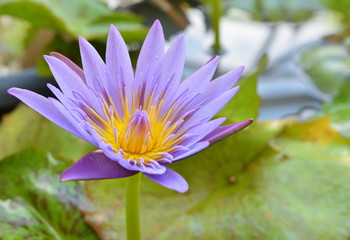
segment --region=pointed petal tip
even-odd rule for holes
[[[65,171],[61,173],[60,177],[60,181],[61,183],[66,182],[71,180],[65,176],[65,172],[67,171]],[[68,170],[67,168],[66,170]]]
[[[161,25],[161,23],[159,19],[156,19],[153,24],[153,26],[156,25]]]
[[[220,58],[220,56],[218,55],[216,55],[214,56],[205,63],[205,65],[210,63],[215,64],[217,64]]]
[[[65,56],[58,52],[53,51],[48,54],[50,55],[46,55],[42,56],[45,58],[46,57],[51,57],[56,59],[61,60],[67,57],[65,57]]]
[[[242,66],[238,66],[237,69],[237,70],[239,73],[240,74],[245,70],[245,66],[241,65]]]
[[[161,24],[160,20],[156,19],[151,27],[150,31],[149,32],[155,31],[159,31],[163,32],[162,24]]]
[[[209,144],[211,145],[237,132],[242,130],[250,125],[253,121],[253,119],[251,118],[244,121],[238,123],[227,125],[221,126],[219,127],[211,133],[202,139],[211,143]]]
[[[81,47],[87,44],[89,44],[89,43],[84,37],[80,36],[78,38],[79,46]]]
[[[13,95],[15,94],[17,88],[13,87],[7,90],[7,92],[8,94]]]
[[[30,90],[22,89],[17,87],[13,87],[9,89],[8,88],[7,93],[13,96],[18,98],[18,94],[21,94],[25,92],[31,92]]]
[[[114,26],[116,25],[110,24],[109,30],[109,34],[115,34],[119,33],[118,29]]]
[[[43,55],[46,56],[59,56],[63,55],[57,52],[53,51],[48,54],[50,55]]]
[[[180,34],[175,40],[172,44],[182,45],[181,46],[181,47],[185,47],[185,38],[184,34]]]
[[[51,59],[51,58],[55,58],[51,55],[43,55],[43,58],[47,61]]]

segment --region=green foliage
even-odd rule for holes
[[[314,117],[319,117],[329,115],[331,119],[331,125],[345,136],[350,137],[350,113],[349,108],[350,110],[350,99],[349,95],[350,87],[350,78],[349,80],[344,81],[341,86],[337,95],[331,101],[324,104],[322,110]]]
[[[81,0],[75,1],[65,0],[61,1],[41,0],[5,0],[0,2],[0,14],[7,14],[30,22],[35,28],[45,28],[53,30],[61,34],[67,34],[74,39],[81,35],[88,39],[100,37],[105,37],[107,33],[110,24],[115,24],[121,31],[126,30],[129,32],[141,30],[140,19],[131,13],[123,12],[124,13],[114,12],[108,9],[106,5],[99,1],[91,0]]]
[[[164,188],[146,179],[142,180],[141,207],[141,223],[144,239],[291,239],[347,239],[350,235],[350,226],[347,211],[350,207],[349,201],[350,193],[349,149],[350,141],[341,137],[338,133],[329,127],[328,117],[308,123],[286,122],[275,122],[259,123],[215,145],[192,157],[173,165],[172,168],[179,172],[189,181],[190,189],[188,193],[181,195]],[[97,230],[106,240],[118,236],[124,236],[124,215],[121,211],[124,204],[123,199],[124,181],[91,181],[84,184],[94,206],[88,221],[94,225],[99,224]],[[106,221],[101,224],[100,215],[106,217]],[[110,213],[112,207],[114,214]]]
[[[341,17],[345,24],[348,24],[350,19],[350,10],[349,12],[350,6],[350,2],[347,0],[336,0],[338,1],[330,0],[321,0],[324,2],[325,6],[334,11],[339,13],[341,16]]]
[[[331,120],[331,125],[345,136],[350,137],[350,123],[349,125],[350,117],[350,99],[349,95],[350,87],[350,61],[349,63],[350,58],[345,46],[341,45],[339,46],[321,46],[304,52],[301,57],[301,62],[302,66],[318,88],[322,91],[330,95],[332,99],[328,102],[324,103],[320,112],[313,117],[314,118],[330,115]]]
[[[53,239],[57,240],[66,239],[89,239],[87,240],[97,239],[97,237],[90,227],[83,220],[79,207],[83,206],[85,195],[78,182],[72,182],[64,185],[59,183],[59,173],[65,169],[69,164],[57,161],[50,155],[35,149],[28,149],[10,156],[4,159],[0,163],[0,173],[2,186],[0,190],[0,227],[1,239],[7,240],[14,239]]]
[[[60,50],[70,59],[75,59],[79,57],[77,43],[78,36],[82,36],[91,41],[100,42],[104,43],[111,23],[117,27],[126,42],[136,41],[140,41],[145,38],[147,29],[143,26],[139,17],[129,12],[123,11],[115,11],[108,9],[107,5],[97,0],[2,0],[0,3],[0,15],[9,15],[25,22],[29,23],[29,26],[20,26],[20,30],[15,31],[17,35],[11,35],[16,43],[19,39],[23,46],[11,44],[14,47],[21,49],[26,49],[32,39],[40,29],[50,30],[50,33],[54,36],[52,40],[48,39],[46,46],[38,46],[38,50],[30,49],[39,55],[38,59],[33,59],[34,63],[38,63],[38,71],[40,75],[45,76],[51,75],[47,65],[43,60],[41,55]],[[97,46],[98,50],[105,51],[105,44]],[[45,48],[43,53],[38,52],[44,47]],[[21,50],[14,50],[15,53]],[[27,36],[23,37],[24,32]]]
[[[315,11],[322,9],[322,5],[320,0],[315,0],[305,1],[301,0],[293,1],[264,0],[263,0],[230,0],[228,6],[242,9],[250,13],[252,18],[257,21],[276,22],[294,22],[299,23],[307,20],[313,15]]]
[[[0,126],[0,160],[6,156],[13,154],[29,147],[34,147],[42,149],[44,151],[52,153],[54,156],[70,160],[76,160],[88,152],[94,149],[93,145],[88,144],[84,141],[61,129],[24,105],[20,105],[13,113],[4,117]]]
[[[350,58],[344,46],[339,46],[331,45],[329,46],[322,46],[304,51],[301,55],[300,61],[301,65],[306,72],[311,78],[317,87],[322,91],[332,96],[336,96],[343,83],[350,74],[350,61],[349,63]]]
[[[256,119],[258,117],[260,105],[261,103],[259,95],[257,93],[257,83],[259,74],[263,71],[266,66],[268,62],[268,59],[266,55],[264,55],[261,60],[254,72],[248,76],[239,81],[238,85],[240,85],[240,89],[236,96],[222,109],[218,115],[223,117],[227,117],[230,122],[232,123],[246,120],[250,118]]]

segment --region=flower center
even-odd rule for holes
[[[140,154],[144,153],[151,148],[151,142],[152,142],[150,138],[152,126],[146,111],[138,109],[131,117],[127,126],[124,131],[124,133],[119,136],[120,147],[127,153],[132,154]]]
[[[124,102],[122,105],[123,118],[120,117],[112,101],[104,102],[103,117],[91,108],[85,110],[88,116],[87,120],[99,136],[106,143],[113,147],[114,152],[119,154],[125,159],[147,164],[153,161],[168,161],[172,160],[171,153],[176,152],[176,147],[184,140],[180,137],[187,131],[179,131],[183,122],[182,118],[177,119],[176,108],[170,108],[169,111],[160,116],[160,111],[163,105],[162,101],[158,104],[146,104],[142,107],[133,104],[133,114],[128,109],[128,103]]]

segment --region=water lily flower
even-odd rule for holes
[[[100,149],[89,153],[61,174],[61,181],[78,180],[122,178],[131,176],[141,172],[150,179],[159,184],[182,193],[188,191],[188,184],[179,174],[167,167],[167,165],[188,157],[206,148],[215,142],[236,132],[249,125],[253,121],[249,119],[239,123],[222,126],[226,119],[222,118],[211,120],[218,111],[230,101],[237,92],[239,87],[232,88],[243,71],[242,66],[211,81],[219,61],[219,56],[214,57],[198,70],[186,79],[181,81],[185,57],[184,36],[179,36],[169,49],[164,53],[164,39],[162,27],[159,21],[156,21],[150,30],[142,47],[134,74],[127,47],[120,34],[113,25],[110,29],[107,42],[105,63],[89,42],[80,36],[79,41],[83,70],[67,58],[57,53],[53,53],[45,58],[60,88],[47,84],[49,88],[57,98],[47,98],[25,89],[11,88],[8,92],[51,121],[80,138],[91,143]]]

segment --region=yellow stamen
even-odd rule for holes
[[[179,111],[184,110],[174,103],[170,105],[169,111],[160,116],[161,111],[164,105],[164,101],[161,97],[159,101],[156,101],[154,96],[149,91],[145,93],[141,91],[133,92],[131,106],[123,91],[120,91],[120,102],[123,113],[121,118],[111,98],[107,98],[106,102],[103,103],[103,110],[104,116],[99,116],[97,112],[90,108],[85,110],[89,116],[87,120],[104,142],[111,145],[115,153],[122,153],[124,159],[138,162],[142,161],[145,164],[162,159],[165,153],[173,152],[174,148],[184,140],[181,137],[188,131],[186,130],[182,131],[174,137],[170,138],[170,136],[176,133],[182,125],[183,118],[174,121],[179,115]],[[141,95],[145,98],[140,100]],[[144,103],[142,107],[140,103]]]

